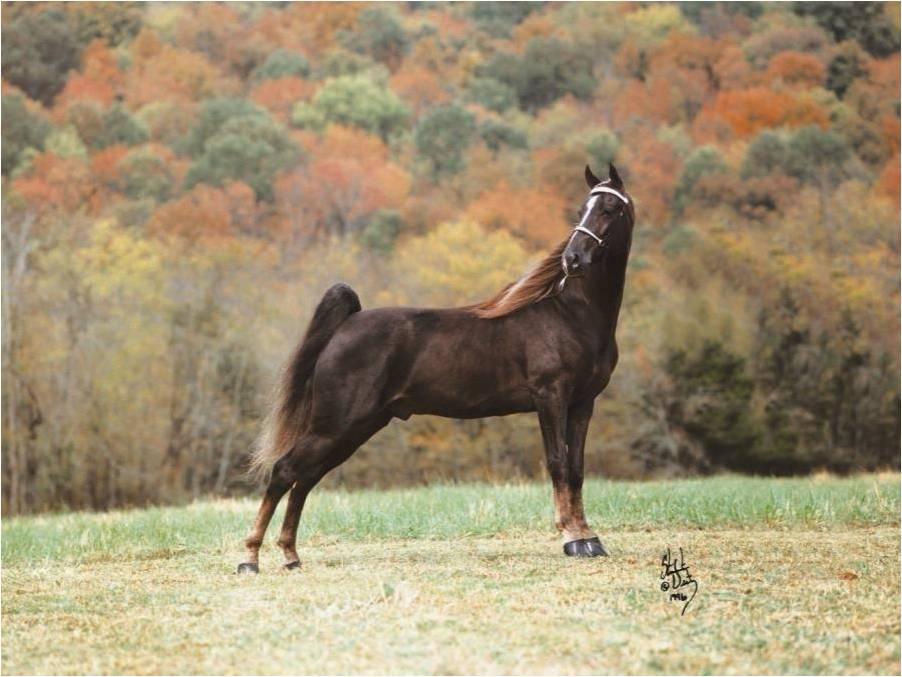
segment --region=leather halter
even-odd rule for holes
[[[605,185],[599,184],[591,190],[589,194],[590,198],[605,193],[613,194],[626,204],[629,204],[629,198],[620,192]],[[594,207],[594,201],[579,224],[575,226],[571,237],[571,241],[578,231],[593,238],[599,246],[603,244],[603,239],[582,225],[588,215]]]
[[[605,193],[613,194],[621,200],[625,205],[629,205],[629,198],[622,193],[606,185],[600,184],[592,189],[589,194],[592,202],[578,225],[574,227],[569,241],[564,251],[569,247],[577,233],[582,233],[593,238],[599,247],[604,244],[603,239],[582,225],[594,207],[594,203],[598,195]],[[562,266],[564,270],[564,276],[557,285],[558,292],[563,291],[565,285],[570,276],[567,270],[567,264],[562,253]]]

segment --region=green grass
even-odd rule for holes
[[[396,491],[314,492],[305,511],[299,544],[304,566],[300,572],[281,572],[271,527],[258,578],[233,574],[257,503],[251,500],[204,501],[186,507],[3,519],[2,673],[111,673],[688,673],[899,674],[899,475],[889,474],[840,479],[825,477],[780,480],[731,477],[644,483],[590,481],[586,488],[586,512],[612,553],[608,559],[564,559],[551,525],[550,489],[545,484],[438,486]],[[681,546],[701,589],[684,617],[659,589],[661,553]]]
[[[900,486],[897,474],[880,477],[775,479],[728,476],[704,479],[639,483],[589,480],[584,490],[587,514],[594,518],[593,524],[602,531],[671,527],[686,528],[748,528],[752,527],[828,529],[837,525],[872,525],[899,524]],[[299,534],[300,543],[314,536],[356,541],[372,539],[443,539],[547,531],[552,521],[551,489],[545,484],[510,485],[439,485],[394,491],[314,491],[309,498]],[[42,560],[76,562],[169,557],[196,551],[227,551],[233,549],[247,531],[258,502],[250,499],[197,502],[189,506],[113,512],[102,514],[76,513],[3,520],[2,560],[5,565]],[[277,529],[282,512],[273,519]]]

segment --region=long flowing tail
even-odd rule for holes
[[[263,430],[250,459],[250,472],[259,479],[266,477],[277,460],[290,451],[297,439],[304,424],[307,386],[319,356],[341,324],[353,314],[361,310],[360,301],[355,291],[348,285],[339,282],[327,290],[317,307],[303,339],[295,349],[283,372],[274,402],[264,423]]]

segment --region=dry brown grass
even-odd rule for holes
[[[72,565],[56,562],[33,566],[23,562],[3,568],[3,673],[170,673],[281,674],[346,673],[553,673],[898,674],[900,670],[899,527],[887,526],[772,531],[760,526],[750,529],[610,531],[606,539],[612,558],[578,561],[564,558],[548,531],[487,538],[341,541],[314,535],[303,548],[304,568],[299,572],[277,572],[277,553],[268,548],[259,577],[240,577],[233,574],[239,551],[201,555],[190,552],[150,559]],[[685,615],[659,591],[660,559],[665,547],[681,547],[701,590]]]

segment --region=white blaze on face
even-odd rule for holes
[[[597,200],[600,197],[596,195],[591,197],[587,203],[585,211],[583,217],[577,227],[583,227],[585,223],[592,211]]]

